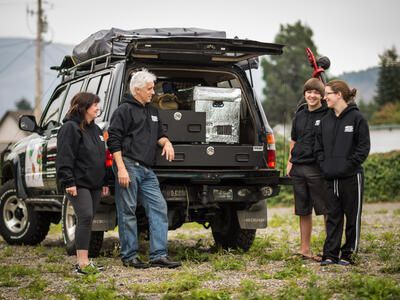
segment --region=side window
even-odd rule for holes
[[[62,111],[60,120],[62,121],[67,113],[70,106],[70,103],[74,95],[81,91],[81,90],[84,80],[81,80],[70,84],[70,86],[66,97]]]
[[[55,123],[59,123],[60,109],[61,111],[62,103],[63,102],[66,92],[66,87],[64,86],[56,91],[50,101],[45,112],[42,118],[41,127],[45,129],[46,129],[51,122],[54,126]]]
[[[87,92],[93,93],[99,96],[100,100],[100,104],[101,112],[100,116],[101,116],[103,112],[106,105],[105,101],[108,89],[110,78],[110,73],[94,77],[90,79],[87,88]]]

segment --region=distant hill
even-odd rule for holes
[[[34,40],[30,39],[14,38],[0,38],[0,119],[6,111],[15,109],[15,103],[23,97],[33,104],[35,92],[35,53]],[[45,105],[53,90],[60,80],[57,76],[57,72],[49,70],[50,66],[59,65],[65,55],[69,55],[72,53],[73,45],[69,45],[56,43],[49,43],[44,48],[44,78],[42,106]],[[357,88],[358,92],[358,96],[368,103],[373,99],[375,91],[379,68],[375,67],[362,71],[345,73],[338,76],[330,76],[346,80],[351,86]],[[253,71],[253,77],[257,95],[263,100],[262,90],[265,84],[262,79],[262,70],[260,66],[260,69]]]
[[[370,103],[373,99],[376,93],[376,87],[379,74],[379,67],[373,67],[362,71],[354,72],[343,73],[337,77],[344,80],[352,87],[357,88],[357,95],[356,99],[358,100],[362,99],[366,103]]]
[[[6,111],[15,109],[15,103],[23,97],[33,104],[35,92],[35,49],[34,40],[21,38],[0,38],[0,119]],[[57,72],[49,69],[51,66],[60,64],[64,56],[72,53],[73,45],[68,45],[55,43],[51,43],[44,46],[43,65],[43,95],[42,106],[45,105],[54,88],[61,81],[57,76]]]

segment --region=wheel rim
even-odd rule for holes
[[[10,232],[17,234],[21,232],[25,229],[28,222],[28,212],[27,207],[25,202],[13,195],[5,201],[3,212],[3,218],[5,225]]]
[[[65,221],[66,233],[67,236],[69,241],[74,241],[75,237],[76,222],[76,218],[74,210],[72,205],[70,201],[67,201],[66,212],[66,217]]]

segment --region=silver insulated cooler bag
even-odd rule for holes
[[[206,142],[233,143],[239,143],[240,113],[241,89],[235,88],[228,88],[206,87],[196,86],[198,87],[194,87],[193,94],[194,108],[196,112],[206,112]]]

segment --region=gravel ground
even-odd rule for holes
[[[196,258],[190,257],[183,261],[183,267],[172,270],[156,268],[141,270],[123,267],[118,256],[118,236],[116,232],[106,232],[102,256],[96,259],[106,266],[106,270],[95,278],[94,286],[101,284],[108,285],[112,283],[115,294],[134,299],[140,296],[144,299],[159,299],[163,297],[162,285],[179,280],[180,276],[198,276],[199,280],[199,289],[208,289],[227,292],[235,298],[240,294],[240,286],[246,278],[256,284],[257,292],[273,295],[286,286],[291,278],[280,279],[268,278],[268,274],[272,275],[284,269],[286,264],[285,260],[271,260],[260,264],[255,254],[228,253],[215,253],[211,232],[199,226],[186,226],[177,230],[169,232],[169,244],[171,256],[175,256],[186,251],[192,251],[203,257],[212,256],[213,260],[198,263]],[[0,276],[3,268],[20,265],[36,271],[35,275],[13,277],[14,282],[13,286],[0,281],[0,299],[46,298],[67,299],[79,298],[76,293],[71,292],[71,285],[80,280],[72,271],[75,258],[66,255],[60,233],[52,231],[40,246],[9,246],[0,237]],[[362,239],[370,235],[379,236],[387,232],[397,232],[400,227],[400,203],[365,204],[363,213],[360,261],[357,266],[347,267],[322,268],[316,263],[305,260],[301,266],[326,281],[354,272],[362,273],[373,276],[387,276],[380,271],[385,264],[370,247],[371,239]],[[286,252],[295,253],[298,246],[298,221],[293,215],[293,208],[269,208],[269,228],[256,231],[258,240],[271,240],[271,246],[266,251],[285,249]],[[33,285],[38,278],[46,282],[43,292],[35,295],[21,293],[21,289],[28,288]],[[238,267],[216,268],[216,260],[228,260],[231,258],[242,264]],[[314,218],[313,234],[320,237],[323,226],[322,217]],[[145,260],[147,256],[148,242],[142,240],[140,244],[142,256]],[[400,285],[400,273],[394,273],[389,276]],[[304,285],[308,276],[296,278],[298,286]],[[319,242],[314,242],[314,252],[320,252],[321,246],[321,237]],[[138,287],[150,287],[146,292],[138,291]],[[93,286],[90,282],[84,281],[88,289]],[[393,249],[400,254],[399,244]]]

